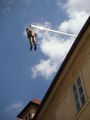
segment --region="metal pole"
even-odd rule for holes
[[[32,27],[42,30],[44,30],[56,33],[68,36],[73,37],[77,38],[76,37],[78,36],[71,34],[67,33],[54,30],[43,27],[34,25],[32,25]]]

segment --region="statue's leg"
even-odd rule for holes
[[[30,46],[30,50],[32,50],[32,45],[33,41],[32,37],[29,37]]]
[[[33,35],[33,37],[34,49],[35,51],[37,48],[37,43],[35,37]]]

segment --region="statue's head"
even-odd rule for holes
[[[28,28],[26,28],[26,31],[28,31]]]
[[[32,28],[31,24],[30,23],[29,27]]]

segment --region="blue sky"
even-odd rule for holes
[[[75,39],[70,37],[67,37],[55,34],[45,31],[40,31],[36,29],[35,30],[38,34],[37,38],[38,44],[38,49],[39,50],[30,52],[29,48],[30,48],[28,39],[27,38],[25,32],[25,28],[31,23],[53,29],[70,33],[75,34],[77,35],[80,30],[88,17],[90,12],[89,4],[86,4],[85,0],[82,0],[82,6],[77,0],[71,1],[73,0],[64,0],[66,1],[58,0],[17,0],[19,1],[13,0],[0,0],[0,116],[1,120],[15,120],[17,114],[28,102],[34,98],[37,98],[41,100],[50,84],[54,77],[59,67],[66,55],[72,44]],[[90,2],[89,0],[87,1]]]

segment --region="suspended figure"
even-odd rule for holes
[[[30,51],[32,50],[32,46],[34,43],[34,50],[37,50],[37,45],[36,38],[37,34],[33,31],[33,29],[31,25],[30,24],[28,28],[26,28],[27,36],[29,40],[30,44]]]

